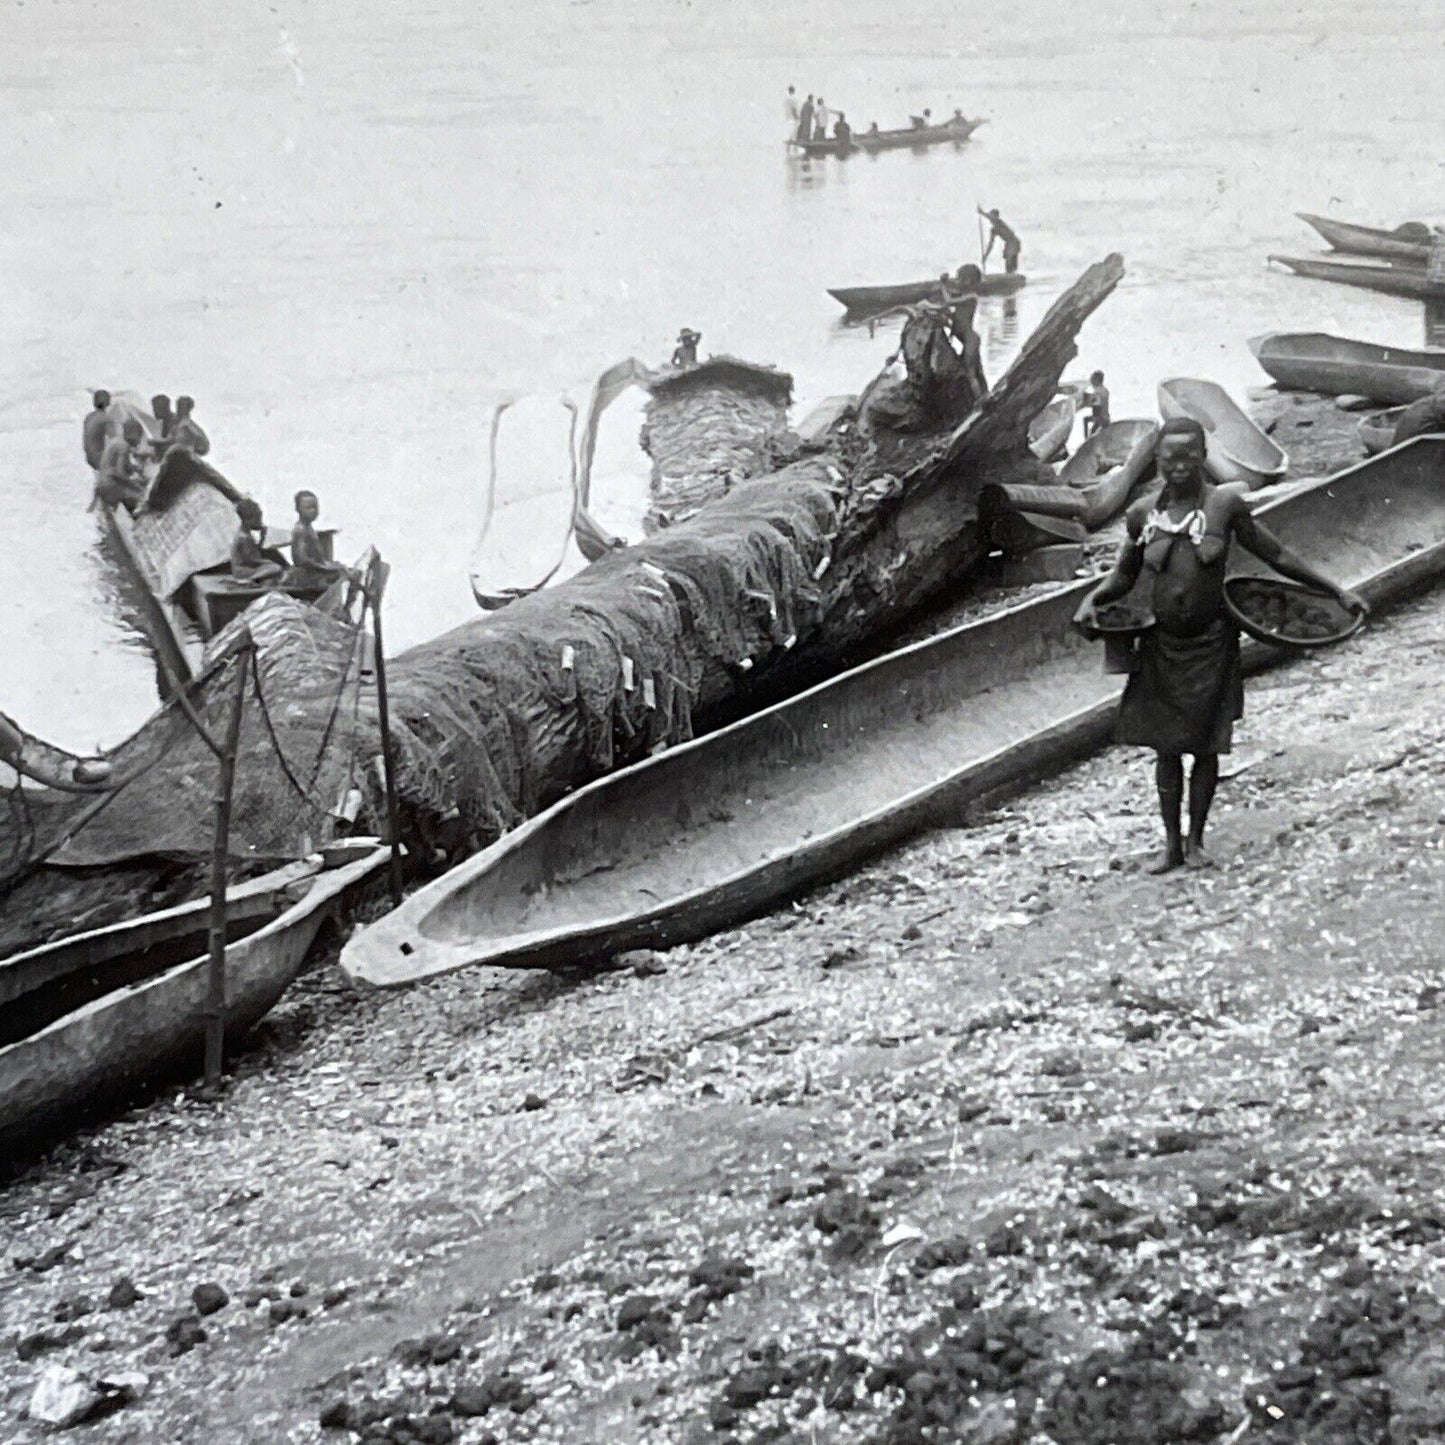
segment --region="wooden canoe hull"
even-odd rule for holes
[[[941,303],[943,298],[939,279],[935,277],[926,281],[888,286],[829,288],[828,293],[850,313],[856,315],[925,302]],[[976,294],[982,296],[1007,296],[1015,293],[1027,284],[1027,277],[1020,273],[993,273],[984,275],[976,291],[958,294]]]
[[[1426,300],[1445,300],[1445,281],[1431,280],[1425,271],[1397,266],[1373,266],[1272,255],[1268,259],[1278,262],[1301,277],[1324,280],[1394,296]]]
[[[1380,403],[1406,404],[1445,387],[1445,352],[1383,346],[1320,333],[1274,334],[1251,338],[1249,345],[1260,365],[1281,388],[1310,391],[1328,395],[1360,395]]]
[[[1363,417],[1357,425],[1357,434],[1367,455],[1374,456],[1390,449],[1394,444],[1395,430],[1405,410],[1403,405]]]
[[[473,963],[549,968],[632,946],[670,946],[734,923],[841,870],[973,797],[1050,772],[1107,738],[1120,685],[1071,625],[1072,616],[1096,578],[1064,586],[1004,613],[897,651],[722,730],[591,784],[444,876],[347,944],[340,961],[349,978],[379,987],[398,986]],[[1285,544],[1378,604],[1445,571],[1445,439],[1432,436],[1258,506]],[[1237,571],[1248,572],[1255,560],[1241,553]],[[1249,652],[1254,666],[1266,659],[1264,648]]]
[[[1224,484],[1241,484],[1252,490],[1281,480],[1288,469],[1288,455],[1263,433],[1221,386],[1209,381],[1191,378],[1172,378],[1158,383],[1158,402],[1161,416],[1167,420],[1184,417],[1197,421],[1206,429],[1206,466],[1213,479]]]
[[[969,140],[974,132],[985,123],[983,119],[968,119],[962,124],[950,123],[920,128],[912,127],[876,132],[855,132],[847,143],[831,139],[802,141],[794,139],[788,142],[790,147],[805,156],[845,156],[858,152],[870,153],[894,149],[919,148],[948,143],[961,144]]]
[[[0,1148],[30,1145],[49,1136],[66,1122],[124,1096],[125,1090],[199,1067],[207,990],[208,960],[204,953],[136,983],[103,995],[28,1036],[0,1048]],[[303,896],[267,924],[227,949],[227,1037],[240,1037],[272,1007],[296,977],[323,922],[355,891],[386,867],[387,850],[378,848],[371,856],[315,877]]]
[[[1393,231],[1337,221],[1309,213],[1296,213],[1334,249],[1351,254],[1374,256],[1397,261],[1405,261],[1423,265],[1427,262],[1431,248],[1429,228],[1418,222],[1407,223]]]
[[[1034,419],[1028,428],[1029,448],[1035,457],[1044,462],[1054,461],[1066,449],[1077,415],[1077,403],[1072,395],[1061,395],[1050,402]]]

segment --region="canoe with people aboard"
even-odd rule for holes
[[[787,144],[805,156],[844,156],[856,151],[876,152],[894,149],[925,147],[951,142],[957,144],[965,143],[986,121],[982,118],[964,118],[935,125],[884,130],[854,131],[846,141],[833,138],[803,140],[793,139]]]
[[[1241,483],[1252,490],[1282,480],[1288,468],[1288,455],[1265,434],[1222,387],[1213,382],[1194,378],[1171,378],[1159,383],[1157,391],[1160,414],[1166,421],[1186,417],[1200,423],[1206,434],[1206,468],[1217,483]]]
[[[240,527],[236,507],[243,494],[208,461],[183,448],[171,448],[157,464],[147,464],[147,495],[134,514],[122,503],[95,502],[115,559],[132,583],[146,634],[157,654],[164,694],[196,678],[204,666],[206,644],[252,603],[277,590],[307,603],[317,603],[329,592],[346,584],[329,581],[247,583],[230,575],[231,548]],[[115,397],[108,408],[116,414],[109,424],[118,431],[127,419],[138,419],[152,439],[157,428],[153,417],[139,403],[123,395]],[[268,526],[264,545],[283,564],[290,545],[290,532]],[[333,555],[335,528],[316,530],[328,561]]]
[[[1271,333],[1250,339],[1248,344],[1259,363],[1280,388],[1335,396],[1348,395],[1362,396],[1379,403],[1406,404],[1445,387],[1445,350],[1420,350],[1382,345],[1319,333]]]
[[[943,288],[939,277],[925,281],[885,286],[872,286],[845,288],[828,288],[828,294],[844,306],[851,316],[881,311],[891,308],[929,302],[940,304],[944,301]],[[1013,295],[1027,284],[1027,277],[1020,273],[987,273],[971,288],[960,286],[954,277],[950,277],[950,299],[971,295],[988,297]]]
[[[1377,257],[1395,262],[1424,265],[1428,260],[1435,234],[1429,226],[1417,221],[1406,222],[1391,231],[1338,221],[1309,213],[1295,213],[1309,225],[1334,249],[1344,253]]]
[[[585,785],[427,886],[345,945],[340,967],[355,982],[393,988],[474,964],[553,969],[637,947],[670,947],[734,925],[837,875],[984,794],[1029,783],[1105,742],[1110,736],[1122,680],[1103,671],[1097,650],[1076,633],[1072,619],[1097,576],[1063,584],[1030,601],[887,654],[768,709]],[[1379,606],[1445,571],[1445,437],[1427,437],[1286,494],[1254,502],[1255,511],[1288,547]],[[1265,572],[1265,564],[1235,548],[1232,575]],[[1260,666],[1280,652],[1249,642],[1246,665]]]

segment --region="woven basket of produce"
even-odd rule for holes
[[[1256,639],[1278,646],[1313,648],[1339,642],[1354,634],[1363,624],[1365,616],[1346,607],[1330,594],[1282,577],[1236,576],[1225,579],[1224,588],[1225,607],[1241,629]]]
[[[1128,674],[1138,670],[1140,638],[1156,621],[1147,606],[1132,593],[1125,598],[1097,607],[1090,626],[1076,620],[1077,629],[1090,640],[1102,639],[1105,644],[1105,672],[1111,674]]]

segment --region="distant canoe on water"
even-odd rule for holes
[[[1210,381],[1188,378],[1173,378],[1158,383],[1159,410],[1165,421],[1183,417],[1198,421],[1206,432],[1206,468],[1215,480],[1222,483],[1241,483],[1253,489],[1281,480],[1288,468],[1288,454],[1263,433],[1222,387]]]
[[[943,295],[940,280],[936,277],[926,281],[888,286],[841,288],[828,288],[828,294],[844,306],[851,315],[860,316],[896,307],[927,302],[942,303]],[[1006,296],[1014,294],[1026,285],[1027,277],[1019,273],[985,274],[975,290],[962,292],[961,295]]]
[[[1430,227],[1418,221],[1406,222],[1391,231],[1338,221],[1309,213],[1297,213],[1298,217],[1312,227],[1335,250],[1347,253],[1422,264],[1427,263],[1433,237]]]
[[[1258,362],[1281,388],[1316,392],[1327,395],[1360,395],[1376,402],[1406,404],[1445,387],[1445,350],[1433,351],[1390,347],[1317,333],[1273,333],[1251,339],[1248,343]]]
[[[1423,269],[1401,266],[1374,266],[1271,255],[1269,259],[1304,277],[1329,281],[1395,296],[1427,300],[1445,300],[1445,281],[1431,280]]]
[[[932,126],[903,128],[876,132],[854,132],[847,142],[831,139],[802,141],[794,139],[788,142],[790,147],[805,156],[845,156],[856,151],[875,152],[893,149],[926,147],[949,142],[961,144],[969,140],[973,133],[985,123],[984,118],[965,119],[961,122],[952,121]]]

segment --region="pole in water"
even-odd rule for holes
[[[390,849],[389,875],[390,891],[393,907],[402,903],[402,877],[393,749],[389,723],[389,710],[381,614],[381,601],[389,568],[377,557],[368,573],[366,592],[373,619],[378,708]]]
[[[235,653],[236,679],[225,739],[219,748],[208,738],[218,755],[219,765],[216,797],[216,821],[212,853],[207,998],[205,1013],[205,1089],[211,1093],[219,1088],[222,1075],[226,1002],[227,889],[228,883],[229,829],[236,762],[245,697],[246,684],[254,650],[249,635]]]

